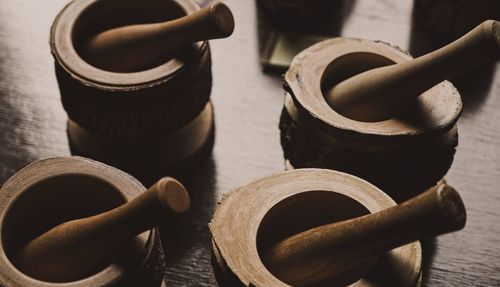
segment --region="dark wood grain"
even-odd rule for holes
[[[236,20],[235,33],[231,38],[212,42],[214,86],[212,95],[216,114],[216,142],[212,157],[203,164],[188,187],[193,195],[193,212],[176,234],[167,240],[170,244],[167,253],[169,286],[216,286],[210,263],[210,237],[207,225],[221,195],[233,188],[251,180],[284,169],[284,164],[279,139],[278,121],[283,102],[283,95],[280,77],[263,74],[259,62],[256,8],[253,0],[227,0],[227,4],[233,10]],[[465,230],[424,243],[426,268],[424,272],[426,286],[500,286],[500,278],[500,171],[500,73],[497,67],[484,68],[455,80],[464,100],[464,111],[459,124],[460,142],[454,163],[447,177],[448,182],[462,194],[468,213],[468,220]],[[25,0],[0,0],[0,183],[4,181],[20,168],[36,160],[52,156],[70,154],[66,134],[66,115],[61,104],[48,43],[49,29],[53,19],[67,1],[61,0],[31,1]],[[383,1],[356,1],[342,28],[341,35],[387,41],[418,54],[426,49],[412,22],[412,1],[387,0]]]

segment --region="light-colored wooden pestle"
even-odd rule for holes
[[[426,237],[431,237],[458,230],[464,227],[466,219],[465,207],[458,193],[445,183],[435,188],[399,205],[379,212],[348,220],[321,226],[296,234],[273,245],[263,253],[263,261],[268,269],[277,277],[289,284],[295,286],[307,286],[336,276],[367,259],[395,248]]]
[[[137,235],[158,225],[162,218],[186,213],[190,207],[190,200],[186,189],[177,181],[171,178],[162,178],[145,192],[128,203],[101,214],[86,218],[68,221],[53,228],[34,239],[14,253],[13,262],[22,272],[37,279],[50,282],[65,282],[78,280],[96,273],[113,262],[113,258],[122,250],[126,243]]]
[[[178,19],[160,23],[131,25],[108,30],[91,37],[89,41],[85,42],[81,50],[81,55],[87,62],[99,68],[117,72],[135,72],[149,67],[156,64],[166,56],[188,44],[204,40],[229,37],[234,29],[234,19],[231,11],[225,4],[217,2],[196,12]]]
[[[498,21],[489,20],[484,22],[456,41],[442,48],[410,61],[374,69],[361,73],[345,80],[332,87],[327,93],[326,100],[331,107],[341,114],[355,120],[371,122],[389,119],[399,114],[410,104],[413,99],[440,82],[473,68],[500,60],[500,25]]]

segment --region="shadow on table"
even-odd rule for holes
[[[167,265],[167,269],[172,268],[179,269],[191,267],[184,261],[195,261],[199,260],[209,262],[210,234],[208,228],[208,224],[217,205],[216,191],[216,165],[212,155],[200,167],[190,179],[184,183],[191,197],[191,211],[189,215],[179,221],[169,222],[165,225],[161,227],[162,240],[165,250]],[[200,258],[200,254],[209,256],[206,258]],[[200,270],[206,270],[205,267]]]
[[[430,239],[421,240],[423,257],[422,260],[422,269],[423,281],[422,286],[427,286],[428,281],[429,279],[429,275],[432,263],[434,259],[436,251],[436,246],[437,242],[436,238],[428,238]]]

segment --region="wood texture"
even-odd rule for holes
[[[369,70],[355,75],[332,86],[325,97],[330,106],[343,115],[355,120],[371,122],[383,121],[404,113],[413,100],[441,82],[452,78],[457,75],[479,67],[483,65],[491,65],[500,60],[500,22],[490,20],[484,22],[459,39],[442,48],[412,60]]]
[[[222,2],[203,9],[193,0],[176,1],[149,0],[139,3],[132,0],[119,1],[113,0],[101,1],[85,0],[70,2],[55,18],[50,31],[50,45],[55,64],[62,104],[69,116],[68,135],[72,152],[119,167],[149,185],[166,175],[175,176],[185,174],[185,170],[195,165],[199,158],[206,158],[213,144],[213,112],[209,100],[212,84],[211,59],[208,41],[195,41],[207,36],[229,36],[234,28],[234,20],[231,11]],[[149,61],[146,56],[133,55],[134,48],[156,59],[151,65],[141,66],[141,70],[126,73],[118,72],[113,69],[99,69],[81,57],[80,48],[85,45],[88,38],[96,35],[99,43],[95,60],[106,59],[105,65],[118,62],[127,62],[134,66],[143,60]],[[165,31],[164,25],[149,33],[145,33],[143,25],[161,22],[172,29]],[[184,47],[176,49],[174,54],[160,55],[166,43],[176,46],[183,43]],[[148,36],[162,41],[156,52]],[[109,33],[116,34],[118,43],[109,43]],[[190,29],[200,30],[200,34],[189,33]],[[107,55],[106,50],[115,49],[112,56]],[[123,33],[130,37],[118,41]],[[162,39],[173,37],[177,33],[177,39]],[[123,32],[129,28],[136,32]],[[125,61],[119,57],[132,60]],[[193,35],[194,39],[185,35]]]
[[[285,169],[280,145],[278,125],[280,112],[283,106],[283,91],[280,77],[262,74],[258,49],[258,29],[255,3],[251,1],[225,0],[235,15],[236,30],[230,39],[211,43],[213,64],[214,84],[212,95],[216,117],[216,143],[212,158],[202,165],[187,188],[192,194],[192,215],[167,243],[167,274],[169,287],[186,286],[216,287],[211,265],[211,242],[207,225],[215,209],[217,200],[228,190],[256,178]],[[453,165],[446,177],[449,183],[460,191],[468,211],[467,227],[459,233],[443,236],[434,241],[424,241],[424,286],[498,286],[500,282],[500,224],[500,197],[498,193],[500,181],[500,73],[497,66],[479,70],[455,80],[464,102],[464,111],[459,121],[460,142]],[[0,109],[0,183],[4,181],[20,168],[36,160],[56,155],[70,154],[66,133],[67,116],[62,107],[49,48],[47,43],[50,26],[57,13],[68,1],[62,0],[30,1],[25,0],[0,0]],[[353,1],[352,11],[345,19],[341,32],[343,36],[383,40],[409,50],[417,56],[430,51],[426,36],[412,22],[412,1],[389,0],[385,1]]]
[[[129,25],[106,30],[92,37],[80,47],[83,58],[97,67],[118,72],[136,72],[155,65],[161,64],[164,59],[165,55],[171,55],[176,51],[195,42],[221,38],[225,38],[231,35],[234,29],[234,18],[228,7],[222,3],[217,2],[196,12],[177,19],[159,23]]]
[[[50,48],[54,58],[56,74],[61,95],[61,101],[70,118],[86,130],[97,134],[120,139],[156,134],[167,135],[189,123],[201,113],[209,100],[212,84],[211,59],[208,41],[199,41],[180,51],[176,57],[168,56],[160,65],[132,73],[120,73],[99,69],[86,62],[78,53],[76,47],[80,46],[79,42],[96,33],[95,30],[106,30],[107,26],[120,26],[149,21],[156,22],[174,19],[200,10],[199,6],[194,0],[176,1],[147,0],[140,4],[133,0],[117,1],[105,1],[86,0],[71,2],[59,12],[50,29]],[[107,21],[101,21],[101,17],[106,17]]]
[[[68,282],[80,280],[98,272],[115,260],[117,254],[124,253],[124,248],[130,248],[126,243],[142,233],[154,228],[164,221],[165,217],[179,216],[188,212],[190,205],[189,196],[186,190],[176,179],[164,177],[147,190],[129,202],[113,209],[90,217],[76,219],[59,224],[33,239],[13,253],[12,261],[22,272],[40,280],[48,282]],[[60,165],[63,170],[65,165]],[[64,202],[64,198],[60,200]]]
[[[265,256],[265,251],[274,246],[278,242],[307,230],[329,223],[342,221],[387,209],[397,204],[376,187],[361,179],[347,174],[325,169],[298,169],[263,177],[232,190],[224,196],[210,223],[215,255],[214,269],[221,287],[255,286],[260,287],[272,286],[276,287],[299,286],[340,287],[352,282],[354,287],[417,287],[421,271],[422,258],[420,242],[414,242],[389,251],[375,258],[368,258],[348,271],[332,278],[328,274],[328,255],[319,257],[316,263],[307,260],[288,262],[287,266],[296,271],[293,277],[289,277],[278,268],[265,266],[271,262],[262,260]],[[306,264],[303,269],[314,270],[314,275],[305,270],[294,269],[302,263]],[[301,245],[306,251],[308,243]],[[301,281],[294,281],[300,276]],[[349,248],[344,246],[343,251]]]
[[[32,163],[18,172],[5,183],[0,192],[0,246],[0,285],[11,287],[43,287],[51,284],[46,282],[58,282],[60,286],[89,287],[98,286],[121,287],[138,285],[152,287],[159,287],[164,278],[165,259],[161,246],[157,227],[133,237],[121,236],[113,238],[113,233],[117,231],[109,225],[107,236],[98,231],[104,227],[92,225],[74,230],[66,235],[61,234],[61,228],[51,229],[63,223],[104,213],[121,205],[130,208],[126,203],[142,194],[145,190],[144,186],[131,176],[115,168],[87,159],[76,157],[55,157]],[[66,236],[64,244],[54,244],[43,240],[46,230],[53,230],[52,235]],[[36,252],[33,248],[23,249],[30,254],[26,258],[16,261],[17,252],[36,237],[36,245],[28,245],[42,252]],[[58,275],[55,269],[63,265],[68,271]],[[48,257],[41,254],[45,248],[53,250]],[[88,266],[80,269],[78,265],[87,260]],[[30,274],[41,280],[35,280],[26,274]],[[114,254],[112,245],[118,248]],[[102,237],[93,237],[98,232]],[[64,250],[64,245],[71,251]],[[63,252],[56,252],[59,247]],[[36,264],[45,261],[41,266]],[[91,251],[95,246],[98,250]],[[51,262],[52,258],[58,262]],[[43,271],[43,275],[36,272]]]
[[[284,107],[280,121],[281,141],[286,159],[294,168],[328,168],[349,173],[370,181],[390,195],[399,202],[423,191],[436,184],[447,172],[453,160],[457,139],[456,123],[462,110],[462,104],[459,93],[450,82],[445,81],[427,91],[413,101],[403,113],[383,121],[371,122],[360,121],[343,116],[324,101],[326,92],[344,79],[368,69],[393,63],[402,64],[412,59],[407,53],[387,43],[362,39],[340,37],[319,42],[297,55],[284,77],[284,88],[286,92]]]
[[[261,258],[270,271],[279,278],[286,278],[285,282],[293,286],[309,286],[330,278],[335,278],[373,257],[418,240],[434,237],[462,229],[466,222],[466,212],[462,201],[457,191],[444,183],[399,205],[371,214],[342,221],[330,223],[312,228],[290,236],[277,242],[262,253]],[[293,208],[287,212],[294,212]]]
[[[137,178],[147,186],[166,175],[178,178],[189,176],[193,168],[209,156],[214,142],[214,134],[215,130],[213,106],[210,101],[201,113],[194,120],[178,130],[166,135],[160,134],[152,134],[148,136],[127,138],[116,138],[99,135],[86,130],[71,120],[68,120],[67,132],[71,153],[77,155],[95,159],[119,168]]]

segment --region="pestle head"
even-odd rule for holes
[[[220,37],[223,38],[230,36],[234,32],[235,23],[233,15],[231,11],[228,6],[220,2],[216,2],[210,6],[210,14],[213,20],[218,28],[220,32]]]
[[[178,181],[172,178],[164,177],[157,182],[152,188],[156,188],[159,201],[166,213],[171,213],[171,212],[182,215],[188,213],[190,209],[190,198],[188,193],[184,186]]]
[[[444,222],[448,228],[444,232],[450,232],[462,229],[466,223],[466,211],[465,206],[458,192],[452,187],[444,183],[439,185],[435,188],[437,189],[436,193],[438,197],[438,201],[443,214]]]
[[[497,44],[497,47],[500,51],[500,22],[493,20],[488,20],[484,22],[483,21],[482,27],[486,30],[485,33],[487,35],[492,35]]]

